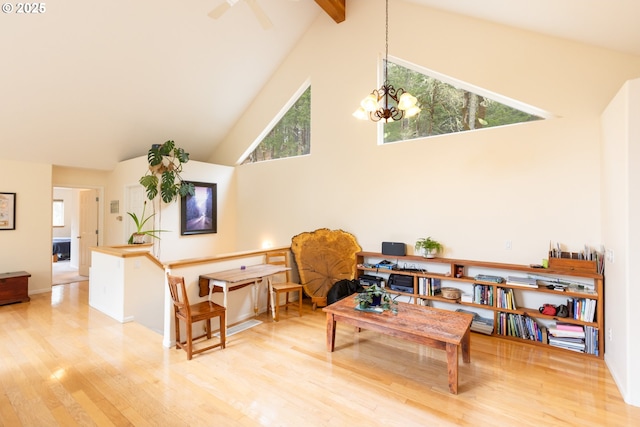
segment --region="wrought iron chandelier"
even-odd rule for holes
[[[416,98],[401,88],[396,89],[388,80],[388,50],[389,28],[389,0],[386,1],[385,43],[384,78],[382,86],[374,91],[361,101],[360,106],[353,114],[354,117],[364,120],[369,119],[376,122],[383,120],[386,122],[391,122],[412,117],[421,112]]]

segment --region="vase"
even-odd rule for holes
[[[132,242],[134,244],[144,244],[145,242],[145,234],[143,233],[133,233],[133,237]]]

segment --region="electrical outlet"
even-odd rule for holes
[[[609,341],[612,341],[612,330],[610,327],[608,330],[608,337]]]
[[[505,250],[511,250],[512,248],[512,242],[511,240],[507,240],[506,242],[505,240]]]
[[[606,249],[606,259],[608,262],[613,263],[614,261],[614,253],[613,249]]]

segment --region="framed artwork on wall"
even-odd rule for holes
[[[16,202],[16,193],[12,193],[0,192],[0,230],[15,230]]]
[[[195,188],[194,196],[188,195],[181,198],[181,235],[217,233],[217,184],[213,183],[195,182],[191,182]]]

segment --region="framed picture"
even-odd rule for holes
[[[0,230],[15,230],[16,201],[16,193],[10,193],[0,192]]]
[[[195,182],[191,182],[195,188],[195,192],[193,196],[189,195],[181,198],[181,235],[205,234],[210,233],[217,233],[217,184],[213,183]]]

